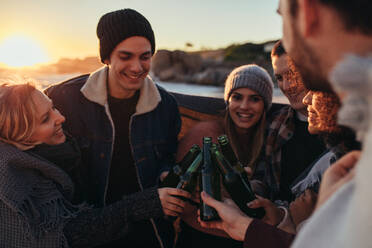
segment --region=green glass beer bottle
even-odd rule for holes
[[[241,210],[246,214],[251,217],[256,218],[262,218],[265,214],[265,210],[262,208],[253,209],[248,207],[246,204],[255,199],[256,199],[255,195],[247,185],[243,181],[239,174],[234,170],[224,156],[218,149],[217,147],[212,147],[211,150],[213,160],[222,176],[223,184],[228,192],[232,199]]]
[[[210,149],[212,144],[212,137],[203,137],[203,160],[201,174],[201,190],[204,191],[216,200],[220,200],[220,176],[218,175],[216,167],[212,163],[211,153]],[[206,221],[210,221],[220,219],[215,209],[209,206],[202,201],[200,208],[200,216],[201,220]]]
[[[240,176],[243,179],[244,183],[250,188],[251,192],[252,190],[246,171],[245,171],[243,166],[237,158],[229,142],[227,135],[222,135],[217,138],[222,153],[229,163]]]
[[[180,177],[187,169],[195,159],[201,151],[200,147],[198,145],[194,144],[180,162],[175,165],[169,172],[168,174],[160,184],[160,187],[168,187],[175,188],[179,182],[180,181]]]
[[[200,150],[196,157],[192,162],[191,164],[184,174],[180,176],[180,180],[176,188],[184,190],[190,193],[192,193],[195,191],[197,183],[197,177],[200,165],[201,165],[202,159],[203,156],[201,151]]]

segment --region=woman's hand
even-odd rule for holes
[[[247,206],[250,208],[257,208],[262,207],[264,208],[266,213],[262,220],[267,223],[271,225],[276,226],[281,222],[284,216],[284,210],[281,209],[277,207],[274,203],[267,199],[263,198],[259,196],[255,196],[258,198],[248,203]]]
[[[186,205],[185,201],[184,201],[179,198],[174,196],[179,196],[184,197],[190,199],[191,197],[190,193],[186,192],[186,191],[174,188],[159,188],[158,191],[159,196],[163,210],[164,214],[170,216],[178,216],[183,213],[185,205]]]
[[[253,219],[247,216],[243,213],[240,210],[230,199],[225,200],[225,202],[221,202],[214,199],[204,192],[202,192],[201,195],[203,201],[208,205],[214,208],[218,213],[221,219],[220,221],[203,222],[200,218],[200,212],[198,211],[199,216],[198,220],[201,226],[205,228],[210,228],[219,229],[224,231],[232,238],[239,241],[243,241],[245,236],[246,231]]]

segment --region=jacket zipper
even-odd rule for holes
[[[150,218],[150,221],[152,225],[155,232],[155,234],[160,244],[161,248],[164,248],[164,245],[162,240],[159,234],[155,223],[153,219],[154,218]],[[132,157],[134,158],[133,145],[132,147],[131,136],[131,131],[132,123],[133,119],[136,114],[134,114],[130,117],[129,128],[129,143],[132,155]],[[136,173],[136,175],[137,181],[140,187],[140,190],[143,191],[143,187],[140,180],[139,175],[138,168],[135,158],[134,160],[133,158]]]

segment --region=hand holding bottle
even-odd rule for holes
[[[247,204],[249,208],[259,208],[261,207],[265,209],[265,216],[261,219],[265,222],[271,225],[276,226],[282,221],[285,213],[282,209],[277,207],[274,203],[269,200],[256,195],[257,199],[254,200]]]
[[[236,206],[232,200],[228,199],[223,202],[215,200],[204,192],[202,192],[201,195],[203,201],[207,204],[212,207],[217,211],[219,216],[220,216],[221,220],[215,221],[203,222],[198,216],[198,220],[201,226],[205,228],[210,228],[219,229],[224,231],[232,238],[239,241],[243,241],[247,229],[253,219],[247,216]]]
[[[183,190],[174,188],[159,188],[158,191],[159,196],[163,210],[164,214],[170,216],[178,216],[183,213],[186,202],[175,196],[180,196],[189,199],[191,198],[191,194]]]

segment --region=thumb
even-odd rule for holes
[[[251,168],[249,167],[244,167],[245,172],[247,173],[248,177],[252,176],[253,172]]]
[[[211,207],[215,208],[218,212],[218,210],[221,206],[222,203],[214,199],[205,192],[204,191],[201,193],[201,197],[204,203]]]
[[[271,203],[270,201],[264,198],[260,197],[260,198],[254,200],[246,204],[250,208],[255,208],[264,207],[264,208],[271,205],[270,203]]]

